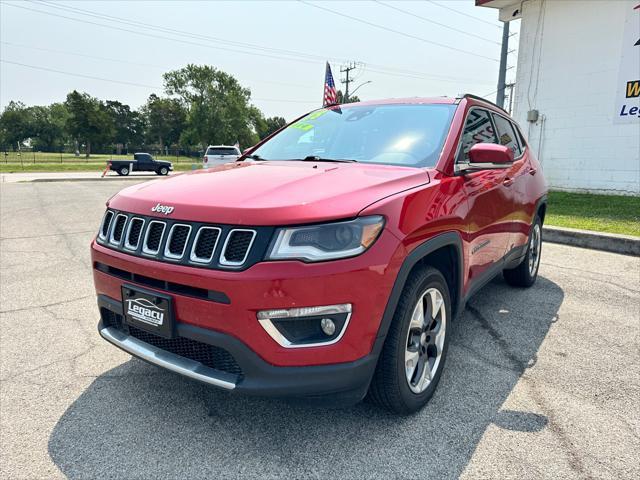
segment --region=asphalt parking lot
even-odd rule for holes
[[[0,477],[9,478],[276,478],[640,478],[640,337],[640,258],[545,244],[539,281],[533,289],[514,290],[497,278],[472,300],[454,329],[444,376],[430,405],[414,417],[396,417],[366,403],[347,409],[327,409],[254,398],[233,397],[151,366],[114,348],[99,338],[88,246],[102,215],[106,198],[132,182],[91,182],[0,184],[0,459]]]

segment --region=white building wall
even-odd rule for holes
[[[543,165],[545,176],[552,189],[640,195],[640,123],[614,124],[616,94],[621,58],[626,11],[638,4],[638,0],[571,0],[527,0],[523,3],[518,56],[518,66],[514,99],[514,116],[520,124]],[[540,111],[540,119],[535,123],[527,123],[527,112],[533,109]]]

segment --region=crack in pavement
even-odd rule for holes
[[[40,365],[30,369],[21,371],[0,380],[0,381],[5,382],[12,381],[20,377],[52,366],[60,363],[64,363],[68,362],[72,371],[76,370],[76,361],[99,346],[98,342],[93,342],[93,340],[81,327],[79,330],[83,335],[86,334],[86,339],[89,346],[78,353],[69,358],[64,358]],[[52,311],[45,307],[41,307],[42,309],[56,320],[62,321],[67,320],[75,323],[80,326],[80,320],[75,318],[65,317],[64,319]]]
[[[90,230],[77,231],[67,232],[63,232],[52,234],[36,235],[28,236],[6,237],[0,237],[0,241],[14,240],[25,239],[35,239],[51,237],[58,237],[68,235],[72,235],[88,233],[95,233],[95,228]]]
[[[0,379],[0,382],[5,382],[3,383],[14,381],[18,378],[58,364],[63,363],[69,362],[71,364],[73,363],[83,356],[89,353],[99,345],[95,344],[85,349],[80,352],[69,358],[65,358],[56,360],[45,364],[40,365],[30,369],[21,371],[7,377]]]
[[[62,305],[75,302],[81,300],[96,296],[93,294],[87,295],[75,298],[52,303],[43,305],[36,305],[14,309],[4,310],[0,311],[0,314],[12,313],[29,310],[41,308],[46,310],[47,307]]]

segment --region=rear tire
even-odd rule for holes
[[[531,229],[527,245],[527,252],[522,262],[517,267],[503,271],[503,275],[507,283],[512,286],[526,288],[531,287],[535,282],[537,278],[539,268],[542,249],[542,223],[540,217],[536,216]]]
[[[129,171],[128,167],[121,167],[118,171],[117,173],[122,176],[126,176],[129,175]]]
[[[411,274],[403,290],[385,341],[372,381],[369,392],[370,399],[377,404],[395,413],[408,414],[421,409],[430,399],[436,388],[443,370],[449,341],[451,321],[451,306],[448,286],[441,272],[432,267],[425,267]]]

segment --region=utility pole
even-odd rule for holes
[[[512,112],[513,104],[513,96],[515,83],[509,83],[504,87],[509,88],[509,93],[508,97],[509,101],[508,112],[511,116],[513,112],[513,110]]]
[[[502,40],[501,53],[499,71],[496,101],[497,105],[502,108],[504,107],[507,61],[508,50],[509,32],[509,22],[504,22]]]
[[[345,84],[345,91],[342,102],[347,104],[349,95],[349,84],[355,80],[350,79],[350,72],[358,67],[358,64],[355,62],[351,62],[345,66],[340,67],[340,72],[345,74],[345,78],[341,79],[341,83]]]

